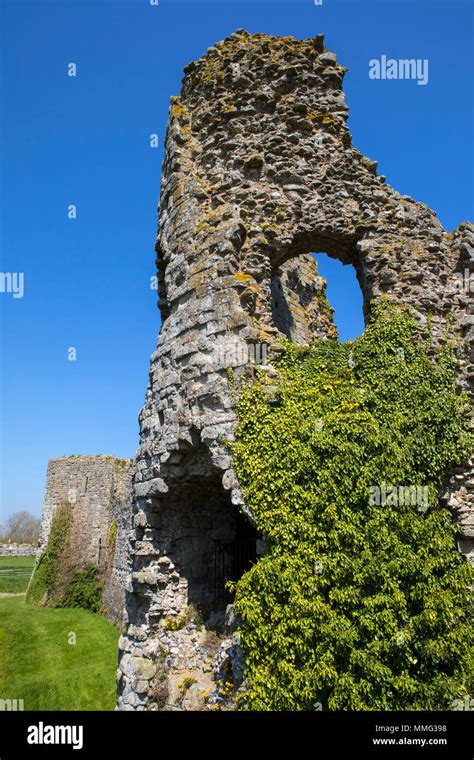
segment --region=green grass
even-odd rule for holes
[[[115,676],[117,664],[117,646],[118,632],[109,622],[97,615],[81,609],[57,609],[32,607],[26,604],[23,596],[0,599],[0,699],[24,699],[24,710],[113,710],[115,706]],[[72,634],[76,634],[76,644],[68,643]]]
[[[0,593],[21,593],[25,592],[34,566],[35,561],[35,557],[0,557]]]

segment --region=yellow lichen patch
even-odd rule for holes
[[[223,77],[227,72],[225,68],[227,58],[232,59],[242,48],[246,48],[249,53],[265,49],[271,53],[271,58],[276,62],[283,59],[289,47],[297,51],[304,51],[312,49],[308,42],[298,40],[290,36],[282,38],[261,34],[246,34],[229,38],[215,45],[215,49],[201,60],[202,67],[199,73],[203,80],[207,82]]]
[[[205,221],[202,220],[198,222],[197,227],[197,231],[200,232],[205,232],[211,230],[211,227],[209,223]]]
[[[178,98],[172,98],[172,104],[170,110],[171,115],[177,119],[184,118],[188,118],[189,114],[187,109],[181,102]]]
[[[277,226],[267,222],[263,222],[261,225],[261,230],[264,231],[270,231],[276,233],[278,232],[278,228]]]
[[[237,272],[234,274],[234,278],[239,282],[249,282],[253,279],[251,275],[247,273],[243,272]]]
[[[271,333],[264,328],[259,328],[257,334],[256,338],[257,342],[265,342],[271,344],[275,339],[275,335]]]
[[[306,114],[306,118],[312,122],[320,122],[324,124],[337,124],[338,120],[333,117],[329,112],[323,111],[310,111]]]

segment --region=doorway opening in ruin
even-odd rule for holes
[[[236,516],[234,537],[230,540],[224,539],[214,539],[214,596],[213,603],[217,605],[226,604],[232,601],[233,595],[227,586],[227,581],[237,581],[257,561],[257,547],[258,535],[255,529],[240,511]]]
[[[226,605],[232,602],[233,595],[226,585],[228,581],[237,581],[257,560],[259,534],[248,518],[231,502],[230,491],[225,490],[222,484],[222,471],[212,466],[204,446],[200,446],[197,450],[184,454],[179,465],[180,472],[186,471],[186,479],[178,478],[169,479],[169,493],[156,514],[157,520],[155,533],[160,552],[170,558],[180,578],[187,581],[187,603],[198,608],[205,620],[211,613],[224,612]]]
[[[224,490],[219,478],[213,479],[194,479],[186,489],[187,493],[186,500],[188,515],[182,515],[188,527],[188,534],[178,541],[181,560],[182,571],[188,582],[188,603],[199,606],[205,613],[222,609],[232,601],[233,595],[227,586],[227,581],[236,581],[257,561],[257,542],[259,537],[257,531],[247,518],[231,503],[230,492]]]

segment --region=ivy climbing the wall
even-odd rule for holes
[[[77,607],[89,610],[96,613],[100,612],[103,587],[103,584],[100,579],[100,572],[98,567],[92,564],[88,564],[83,568],[75,572],[70,579],[64,592],[60,607]]]
[[[235,607],[242,617],[241,644],[246,656],[246,686],[243,707],[264,710],[411,710],[449,709],[455,699],[467,694],[471,635],[468,623],[470,567],[456,550],[456,526],[447,508],[440,503],[438,493],[449,468],[462,462],[470,448],[468,400],[455,391],[455,361],[447,344],[433,355],[429,345],[418,342],[416,322],[407,314],[385,306],[357,341],[342,344],[330,339],[305,349],[288,343],[275,363],[276,378],[262,372],[254,383],[241,389],[237,405],[239,423],[233,448],[234,464],[247,504],[267,542],[267,553],[235,585]]]
[[[26,601],[34,606],[68,607],[79,607],[96,612],[100,612],[103,587],[100,575],[100,570],[96,565],[88,564],[85,568],[73,571],[69,548],[69,542],[72,520],[72,507],[68,502],[59,505],[53,517],[47,543],[34,570],[27,592]]]
[[[71,504],[65,503],[59,505],[53,517],[46,547],[42,553],[34,570],[27,593],[26,601],[34,605],[49,605],[54,606],[53,601],[57,593],[57,587],[60,581],[61,571],[61,560],[67,547],[72,518]]]

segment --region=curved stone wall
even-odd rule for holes
[[[224,441],[232,437],[235,421],[228,369],[248,375],[255,363],[270,365],[273,348],[281,333],[300,343],[335,334],[330,311],[310,253],[320,250],[354,268],[363,294],[365,319],[370,319],[371,309],[383,296],[414,308],[422,330],[430,317],[436,342],[447,332],[457,342],[461,361],[459,383],[466,388],[472,376],[472,313],[465,271],[473,271],[474,229],[466,222],[449,234],[428,207],[398,193],[377,172],[377,164],[352,147],[342,83],[346,70],[324,46],[323,36],[305,40],[254,35],[239,30],[186,68],[181,93],[171,102],[160,196],[157,259],[162,327],[156,351],[151,358],[150,380],[140,420],[141,436],[135,475],[135,504],[127,601],[128,627],[121,639],[119,705],[120,709],[201,709],[220,700],[214,684],[225,654],[236,648],[229,620],[219,622],[219,573],[208,570],[226,544],[232,544],[234,573],[237,566],[234,554],[247,541],[239,535],[239,507],[246,513]],[[451,476],[444,495],[460,518],[461,548],[468,552],[472,538],[472,472],[466,464]],[[207,629],[219,632],[213,648],[199,631],[187,605],[194,600],[207,606]],[[193,683],[184,696],[180,685],[186,676]]]

